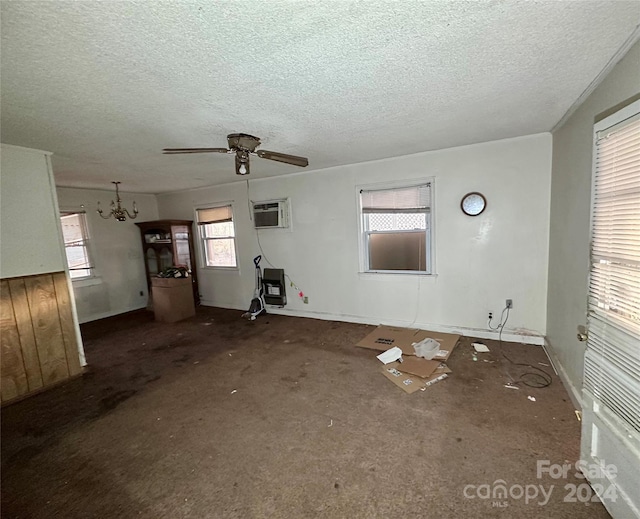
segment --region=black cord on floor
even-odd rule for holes
[[[511,384],[516,385],[516,386],[521,384],[533,388],[544,388],[550,386],[552,382],[552,376],[544,370],[536,366],[525,363],[519,363],[515,362],[506,355],[503,350],[502,337],[502,333],[509,317],[509,308],[506,306],[501,315],[500,324],[495,328],[491,327],[491,319],[489,322],[489,327],[494,330],[499,329],[499,347],[501,355],[512,365],[528,368],[536,371],[525,371],[519,378],[515,380],[509,375],[512,380]],[[503,321],[506,310],[506,317]]]

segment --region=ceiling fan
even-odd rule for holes
[[[272,160],[302,167],[306,167],[309,163],[307,158],[269,151],[256,149],[260,144],[260,138],[242,133],[234,133],[227,136],[228,142],[228,148],[166,148],[162,150],[164,154],[214,153],[223,153],[230,154],[235,153],[235,160],[236,174],[241,175],[250,174],[249,163],[250,154],[256,155],[261,158]]]

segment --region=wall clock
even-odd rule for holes
[[[461,203],[461,208],[463,212],[467,215],[472,216],[476,216],[480,214],[485,210],[486,206],[486,199],[481,193],[477,192],[472,192],[467,194],[462,198]]]

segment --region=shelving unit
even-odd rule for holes
[[[158,220],[154,221],[135,223],[140,228],[149,292],[151,294],[151,278],[163,270],[173,266],[185,266],[190,270],[195,304],[199,304],[199,295],[194,250],[192,227],[193,221],[185,220]]]

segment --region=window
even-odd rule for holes
[[[627,428],[640,432],[640,418],[638,403],[640,399],[640,351],[638,347],[640,340],[640,101],[636,101],[618,112],[597,123],[594,129],[594,171],[591,228],[591,261],[588,298],[588,338],[585,356],[584,389],[606,409],[621,419]]]
[[[83,212],[65,212],[61,214],[61,221],[63,237],[67,261],[71,279],[74,280],[91,277],[93,274],[93,268],[91,264],[88,247],[88,235],[86,219],[86,214]]]
[[[360,194],[365,270],[371,272],[411,272],[431,274],[431,183],[387,189],[361,190]]]
[[[197,218],[205,265],[207,267],[237,267],[235,243],[235,232],[231,205],[201,209],[197,209]]]
[[[595,312],[605,314],[622,326],[640,334],[640,113],[633,117],[596,133],[595,173],[592,224],[592,257],[590,299]]]

